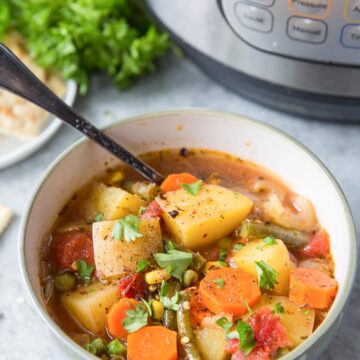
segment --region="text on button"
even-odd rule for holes
[[[288,21],[288,36],[293,39],[299,41],[317,44],[323,43],[326,39],[327,33],[327,26],[324,22],[317,20],[310,19],[298,17],[291,17]]]
[[[263,32],[271,32],[273,25],[273,17],[272,13],[268,10],[257,6],[243,3],[237,3],[235,8],[235,12],[238,18],[242,24],[248,28],[258,31]]]

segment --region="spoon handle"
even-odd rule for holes
[[[144,177],[148,180],[159,184],[164,180],[163,176],[129,152],[84,118],[76,113],[73,109],[66,104],[45,85],[4,45],[0,42],[0,86],[16,95],[20,96],[46,110],[81,132],[85,135],[90,138],[135,169]]]

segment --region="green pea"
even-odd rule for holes
[[[114,339],[108,344],[107,349],[108,353],[111,355],[121,355],[126,351],[126,347],[123,343],[116,339]]]
[[[54,284],[57,290],[62,291],[67,291],[72,290],[75,284],[75,276],[72,274],[68,272],[66,272],[55,276],[54,280]]]
[[[103,354],[106,350],[106,347],[104,341],[100,338],[96,338],[91,342],[85,345],[84,348],[89,352],[95,355],[99,355]]]

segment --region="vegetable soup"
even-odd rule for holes
[[[160,186],[145,181],[126,166],[108,170],[78,191],[61,211],[44,245],[41,266],[44,299],[52,317],[71,338],[91,353],[103,359],[155,360],[195,359],[212,360],[263,360],[276,359],[288,353],[309,337],[324,319],[337,293],[338,285],[334,277],[329,237],[318,221],[311,201],[295,193],[274,174],[260,166],[217,151],[184,148],[144,154],[141,158],[167,177]]]

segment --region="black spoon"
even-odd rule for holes
[[[112,139],[110,138],[84,118],[76,113],[72,108],[67,105],[33,74],[4,44],[0,43],[0,86],[9,91],[35,104],[51,113],[99,144],[117,157],[125,162],[133,168],[149,181],[159,184],[163,181],[164,177],[159,173],[148,165],[136,157]]]

